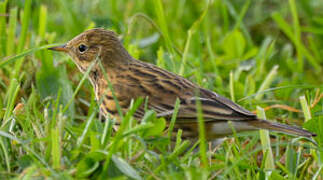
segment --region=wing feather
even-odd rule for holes
[[[187,79],[170,72],[168,72],[153,65],[135,61],[136,62],[129,71],[132,78],[138,80],[132,83],[140,87],[140,92],[145,91],[145,95],[149,94],[149,99],[148,108],[155,110],[158,116],[170,119],[174,111],[174,107],[177,97],[181,101],[177,118],[177,122],[197,122],[197,109],[196,105],[197,101],[200,101],[205,121],[232,120],[246,120],[255,119],[256,115],[236,104],[228,99],[218,95],[214,92],[201,88]],[[199,96],[195,96],[196,92],[198,92]]]
[[[245,111],[247,110],[243,110],[237,111],[229,106],[219,101],[216,101],[212,99],[209,99],[197,97],[192,97],[189,101],[185,103],[181,103],[179,109],[177,117],[177,122],[188,122],[186,123],[192,122],[196,122],[197,118],[197,104],[196,106],[197,101],[200,101],[204,119],[206,122],[217,121],[229,120],[233,121],[238,120],[236,121],[255,119],[255,115],[251,113],[247,115],[244,113],[240,113],[240,111]],[[149,106],[156,111],[158,116],[160,117],[164,117],[168,119],[170,119],[171,118],[173,113],[174,105],[168,105],[173,108],[164,109],[164,111],[159,111],[163,108],[158,107],[158,104],[156,104],[152,106]]]

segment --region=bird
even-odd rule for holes
[[[178,98],[179,105],[174,127],[174,131],[182,130],[182,138],[189,139],[193,139],[199,137],[199,128],[197,114],[197,103],[199,103],[202,111],[206,135],[206,139],[209,141],[229,136],[236,132],[252,131],[262,129],[281,132],[287,134],[309,138],[317,135],[300,127],[283,124],[259,118],[253,113],[249,111],[237,104],[213,91],[203,88],[187,79],[181,76],[158,67],[155,65],[138,60],[134,58],[129,54],[116,34],[112,31],[101,28],[95,28],[83,32],[72,39],[65,44],[49,48],[51,50],[64,52],[68,54],[82,73],[89,71],[88,78],[93,86],[97,102],[100,102],[100,111],[104,116],[108,116],[117,119],[118,123],[123,123],[117,108],[118,104],[123,113],[127,112],[132,101],[138,98],[143,98],[147,99],[146,105],[148,109],[155,111],[157,117],[162,117],[166,119],[169,124],[175,108],[175,103]],[[143,117],[145,113],[145,108],[142,104],[135,112],[133,116],[136,120],[140,121]]]

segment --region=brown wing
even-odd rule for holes
[[[177,117],[178,120],[175,122],[179,123],[183,122],[184,123],[192,122],[196,122],[197,116],[197,104],[196,106],[197,101],[200,101],[204,119],[205,119],[205,122],[230,120],[234,121],[237,120],[239,121],[244,120],[252,120],[256,119],[256,115],[255,115],[248,111],[235,104],[229,100],[225,98],[220,96],[214,97],[192,96],[192,97],[186,99],[186,101],[181,101],[179,111]],[[169,118],[172,116],[173,110],[167,112],[163,112],[159,113],[159,116],[163,116]],[[204,91],[204,88],[199,90]]]
[[[255,115],[229,100],[211,91],[201,88],[189,81],[175,74],[168,72],[150,64],[143,63],[135,60],[134,63],[129,65],[127,70],[122,70],[119,74],[117,73],[116,78],[112,78],[114,89],[120,105],[123,110],[126,111],[132,99],[140,97],[148,98],[148,108],[156,111],[159,117],[164,117],[168,119],[172,117],[174,110],[174,105],[177,98],[181,101],[174,129],[183,129],[183,137],[191,137],[195,138],[198,136],[196,102],[200,100],[206,126],[207,138],[209,139],[226,136],[233,133],[232,128],[226,123],[229,119],[237,132],[244,131],[255,130],[261,128],[283,132],[296,135],[310,137],[315,135],[303,129],[263,120],[259,120]],[[103,102],[103,108],[111,114],[117,116],[115,104],[108,92]],[[142,105],[133,116],[141,120],[144,114],[144,109]],[[194,94],[198,91],[198,97]]]
[[[148,108],[155,110],[160,117],[170,118],[172,116],[176,99],[179,98],[180,102],[180,106],[178,114],[177,122],[196,122],[197,113],[196,112],[196,102],[200,101],[202,106],[203,114],[206,121],[225,120],[242,120],[255,119],[255,115],[229,100],[211,91],[201,88],[189,81],[177,75],[159,68],[151,64],[147,64],[136,60],[136,63],[130,65],[128,77],[129,75],[132,79],[130,84],[137,87],[131,90],[137,89],[134,97],[148,97]],[[196,96],[196,91],[199,91],[199,96]]]

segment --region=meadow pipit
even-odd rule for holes
[[[162,69],[154,65],[136,60],[128,53],[119,40],[114,32],[102,29],[93,29],[84,32],[74,38],[64,45],[56,47],[50,48],[51,50],[62,51],[70,55],[81,72],[85,73],[93,62],[95,62],[89,73],[89,78],[93,86],[98,101],[102,97],[102,102],[100,106],[101,112],[105,115],[109,114],[114,117],[120,120],[117,110],[116,103],[113,98],[112,93],[104,76],[105,73],[115,92],[115,96],[119,103],[123,112],[126,112],[132,100],[140,97],[144,98],[148,98],[148,108],[154,110],[159,117],[164,117],[168,120],[171,118],[174,111],[174,105],[177,98],[180,100],[180,104],[175,126],[175,129],[183,129],[183,138],[194,138],[198,137],[198,127],[196,102],[200,101],[203,113],[206,131],[206,135],[209,140],[232,134],[232,126],[233,126],[237,132],[264,129],[277,131],[293,135],[308,137],[316,136],[314,134],[301,128],[268,121],[257,118],[256,115],[214,92],[202,88],[188,80],[180,76]],[[134,117],[139,120],[144,116],[144,106],[142,106],[135,112]],[[228,124],[228,120],[232,122],[232,125]],[[98,66],[100,62],[103,66]]]

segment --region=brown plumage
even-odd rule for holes
[[[200,101],[206,126],[207,138],[212,139],[232,134],[232,129],[227,122],[231,121],[234,127],[237,132],[261,129],[265,129],[277,131],[295,135],[309,137],[316,135],[301,128],[258,119],[256,115],[214,92],[202,88],[188,80],[182,77],[151,64],[139,61],[130,56],[116,36],[114,32],[102,29],[93,29],[84,32],[62,46],[55,47],[49,49],[59,51],[63,51],[69,54],[82,73],[85,72],[92,62],[97,60],[101,62],[115,92],[115,95],[123,111],[126,112],[130,104],[131,100],[139,97],[148,98],[148,108],[156,111],[157,115],[165,118],[169,120],[172,116],[176,99],[180,99],[180,105],[175,127],[175,129],[182,129],[184,138],[193,138],[198,137],[198,128],[196,106],[196,102]],[[116,104],[100,66],[96,63],[90,71],[89,78],[94,88],[97,100],[103,98],[100,107],[104,115],[109,114],[118,119],[118,114]],[[139,120],[144,116],[144,108],[140,107],[133,116]]]

